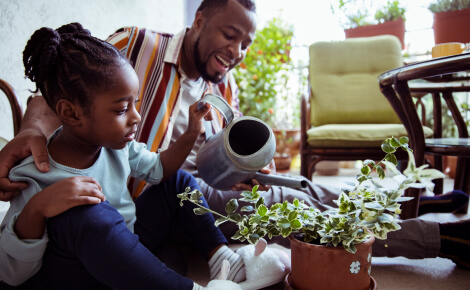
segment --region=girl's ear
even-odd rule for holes
[[[83,116],[82,111],[79,106],[78,106],[67,100],[63,99],[59,100],[56,106],[56,112],[60,120],[65,124],[67,124],[71,126],[77,126],[81,124],[81,117]]]

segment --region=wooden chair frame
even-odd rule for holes
[[[23,116],[23,114],[16,95],[12,86],[4,80],[0,79],[0,88],[4,93],[7,97],[9,101],[12,113],[14,132],[15,137],[18,133],[20,129]]]
[[[458,156],[457,174],[454,184],[454,189],[459,189],[470,194],[470,182],[468,178],[470,171],[470,146],[460,145],[470,142],[466,125],[455,103],[452,92],[470,92],[470,84],[452,83],[452,81],[466,81],[467,78],[455,77],[451,74],[470,70],[470,53],[459,55],[451,56],[407,65],[387,72],[379,76],[381,91],[387,98],[405,126],[410,138],[410,146],[412,147],[417,166],[424,164],[424,153],[430,153],[438,156],[443,155]],[[435,121],[434,130],[435,138],[425,139],[421,123],[412,98],[411,92],[422,92],[433,93],[434,109],[433,113]],[[442,139],[441,106],[441,94],[446,102],[458,127],[459,139]],[[406,195],[416,197],[412,200],[403,204],[402,219],[417,217],[420,191],[411,189],[406,191]],[[435,81],[440,80],[438,84],[410,88],[408,81],[423,79]],[[437,167],[442,168],[442,158],[437,158]]]

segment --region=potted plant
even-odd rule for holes
[[[455,42],[470,43],[470,32],[467,28],[468,24],[470,21],[470,0],[436,0],[427,7],[434,14],[433,25],[435,44],[450,42]]]
[[[365,37],[388,34],[397,36],[399,38],[402,45],[403,50],[405,46],[404,42],[405,26],[405,15],[406,9],[400,5],[398,0],[393,1],[389,0],[382,6],[374,9],[376,3],[368,0],[339,0],[337,7],[332,7],[333,13],[342,15],[343,19],[342,23],[344,28],[346,38]]]
[[[432,179],[445,177],[442,173],[433,169],[426,169],[427,164],[417,168],[406,137],[399,138],[389,138],[383,142],[382,148],[385,153],[384,159],[377,163],[371,160],[366,160],[360,174],[356,175],[357,183],[350,183],[348,188],[343,189],[336,203],[338,207],[321,213],[318,209],[306,206],[303,201],[295,199],[292,203],[287,201],[271,205],[269,209],[264,203],[264,198],[255,185],[252,191],[244,191],[240,199],[232,199],[227,203],[225,216],[202,206],[198,201],[202,194],[197,190],[187,188],[185,192],[178,195],[182,207],[184,201],[189,201],[199,206],[193,211],[197,214],[211,213],[219,217],[214,224],[219,225],[227,221],[236,223],[239,229],[232,238],[254,244],[262,237],[266,236],[270,238],[281,235],[290,239],[291,245],[291,271],[285,282],[287,287],[298,289],[310,289],[314,287],[321,289],[365,289],[374,288],[375,281],[370,277],[371,247],[375,238],[386,239],[388,232],[400,229],[399,221],[400,203],[412,198],[401,196],[408,187],[423,187],[429,184]],[[385,189],[370,176],[374,170],[382,180],[386,176],[382,165],[395,174],[399,184],[393,189]],[[408,167],[401,173],[397,168],[397,160],[394,154],[399,148],[407,151],[409,155]],[[238,210],[238,201],[250,203]],[[321,261],[322,257],[328,261]]]
[[[273,158],[275,162],[277,171],[281,171],[290,169],[291,161],[292,163],[292,158],[295,153],[291,151],[291,147],[290,145],[294,143],[294,139],[295,135],[293,136],[294,131],[287,132],[286,130],[282,129],[274,129],[273,127],[273,132],[276,139],[276,150],[275,154]]]

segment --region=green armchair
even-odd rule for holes
[[[302,98],[301,107],[301,174],[308,179],[312,178],[317,163],[324,160],[361,160],[366,159],[381,160],[384,155],[380,147],[382,141],[391,136],[399,137],[407,135],[407,131],[389,103],[380,90],[377,78],[381,73],[403,65],[400,42],[396,37],[389,35],[347,39],[343,41],[319,42],[312,44],[309,49],[310,56],[309,69],[309,95]],[[432,135],[432,129],[424,128],[426,134]],[[407,158],[403,155],[398,157]]]

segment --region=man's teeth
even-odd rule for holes
[[[226,66],[229,66],[229,63],[222,59],[220,56],[216,55],[216,57],[220,62]]]

